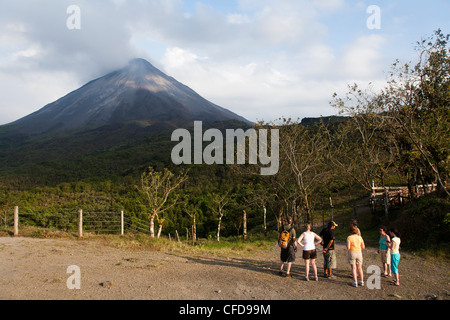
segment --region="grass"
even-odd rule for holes
[[[223,255],[227,256],[232,255],[247,255],[265,251],[272,247],[276,242],[276,238],[265,238],[262,236],[251,236],[246,242],[239,237],[222,238],[220,242],[214,240],[202,239],[198,239],[195,247],[190,241],[189,243],[184,240],[178,241],[174,239],[170,240],[164,237],[159,239],[157,238],[152,238],[147,235],[137,234],[128,234],[123,236],[116,236],[112,235],[102,236],[94,236],[94,240],[98,240],[107,245],[119,248],[131,250],[151,250],[167,252],[180,252],[194,254]]]
[[[77,234],[73,232],[65,232],[37,227],[23,226],[20,230],[20,236],[47,239],[65,239],[81,241],[96,241],[104,245],[129,250],[153,250],[167,252],[179,252],[202,255],[250,255],[265,251],[273,247],[277,240],[277,233],[273,229],[266,238],[261,234],[249,234],[247,241],[243,241],[242,237],[222,237],[219,243],[213,238],[206,239],[200,238],[195,246],[185,240],[179,241],[173,238],[170,240],[166,238],[155,239],[145,234],[127,234],[123,236],[115,235],[97,235],[85,233],[83,239],[78,239]],[[390,228],[391,223],[403,226],[405,235],[402,239],[403,244],[402,249],[423,257],[433,259],[450,259],[450,245],[448,241],[430,242],[421,247],[412,246],[408,247],[407,244],[418,237],[420,239],[427,239],[417,234],[429,224],[426,234],[436,235],[438,230],[433,226],[437,225],[434,220],[440,222],[447,212],[448,200],[438,200],[425,197],[419,200],[391,213],[391,221],[385,221],[384,212],[379,212],[373,217],[370,210],[360,211],[357,218],[366,246],[378,247],[379,229],[383,224]],[[344,242],[349,234],[349,225],[353,217],[353,210],[343,209],[335,211],[334,219],[340,224],[335,230],[337,241]],[[4,228],[0,229],[0,237],[13,235],[12,228]],[[314,231],[318,233],[322,227],[321,222]],[[304,230],[297,230],[298,235]],[[425,220],[421,218],[426,213]],[[446,226],[441,223],[441,229]],[[414,219],[418,221],[412,225]],[[442,220],[447,224],[448,220]],[[416,225],[421,227],[416,229]]]

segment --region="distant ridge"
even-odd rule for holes
[[[323,117],[308,117],[304,118],[301,120],[301,124],[305,126],[309,126],[317,124],[323,122],[321,123],[328,124],[333,124],[341,122],[349,118],[345,116],[325,116]]]

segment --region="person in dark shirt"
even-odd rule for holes
[[[286,277],[292,277],[290,272],[291,270],[292,263],[295,262],[295,257],[296,253],[295,252],[296,248],[295,244],[296,236],[296,231],[293,225],[293,221],[292,217],[288,217],[286,225],[283,225],[279,231],[279,240],[282,231],[288,231],[290,235],[289,247],[285,249],[281,248],[280,261],[281,259],[279,275],[283,275],[283,269],[285,264],[287,264],[287,268]]]
[[[335,278],[331,270],[336,268],[336,263],[335,246],[335,239],[334,230],[338,225],[334,221],[330,221],[327,227],[320,232],[320,236],[323,240],[322,246],[323,244],[324,267],[324,277],[333,279]]]

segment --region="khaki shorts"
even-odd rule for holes
[[[390,265],[391,263],[391,256],[389,253],[386,257],[386,254],[387,250],[380,250],[381,262],[384,264],[385,263]]]
[[[362,264],[363,262],[362,252],[361,251],[355,252],[349,251],[348,254],[348,263],[351,264]]]
[[[336,269],[336,257],[335,250],[329,250],[325,253],[323,253],[324,259],[324,268],[329,269]]]

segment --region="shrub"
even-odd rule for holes
[[[450,232],[450,199],[441,197],[436,194],[431,194],[415,200],[404,207],[392,225],[398,228],[401,234],[402,243],[402,247],[413,249],[424,249],[437,248],[441,246],[446,247],[450,244],[450,240],[448,236]]]

